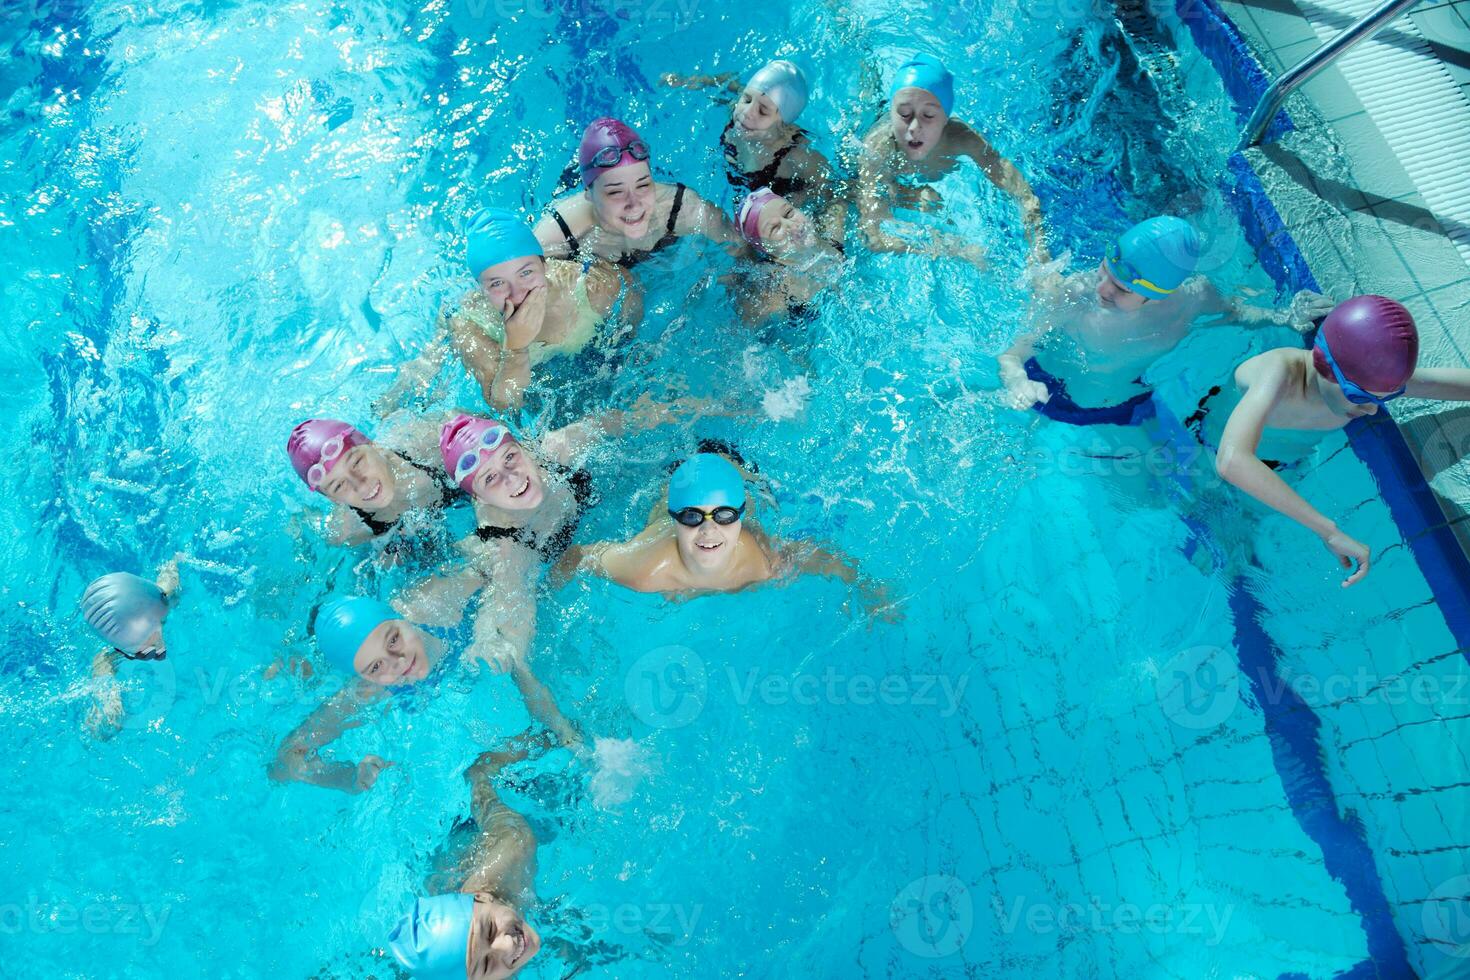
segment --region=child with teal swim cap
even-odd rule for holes
[[[631,590],[673,597],[735,591],[805,575],[834,576],[857,588],[872,615],[892,622],[901,615],[881,584],[862,575],[855,562],[836,549],[811,542],[783,541],[768,537],[748,513],[746,475],[726,454],[728,447],[707,444],[706,449],[678,465],[671,474],[665,499],[653,510],[648,527],[627,542],[605,542],[571,550],[565,567],[607,578]]]
[[[893,219],[893,206],[929,211],[941,202],[938,192],[926,185],[954,171],[961,157],[968,157],[978,165],[988,180],[1016,202],[1035,261],[1047,259],[1039,200],[1021,172],[966,123],[952,116],[955,98],[953,76],[935,56],[919,52],[899,66],[890,86],[888,118],[875,125],[864,139],[857,186],[857,205],[862,230],[869,248],[875,251],[916,252],[937,257],[954,256],[984,267],[986,254],[981,246],[948,233]],[[921,189],[911,186],[913,180],[926,184]]]
[[[1197,322],[1291,327],[1304,332],[1331,304],[1309,291],[1298,294],[1287,309],[1275,310],[1247,305],[1241,298],[1223,296],[1206,277],[1196,274],[1202,247],[1194,228],[1176,216],[1158,216],[1132,226],[1109,247],[1096,270],[1065,275],[1051,267],[1035,275],[1032,316],[1037,325],[998,357],[999,373],[1011,407],[1032,408],[1057,420],[1077,424],[1136,424],[1154,411],[1149,388],[1141,379],[1150,364],[1179,344]]]
[[[642,320],[642,295],[630,273],[604,260],[583,263],[548,257],[520,214],[489,206],[472,214],[466,222],[465,268],[477,285],[442,310],[434,336],[425,349],[399,369],[394,383],[374,405],[383,415],[396,409],[410,392],[424,393],[451,350],[475,378],[487,403],[498,410],[521,406],[535,368],[558,357],[573,355],[594,343],[610,346]]]

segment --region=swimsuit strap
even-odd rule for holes
[[[549,471],[566,478],[573,492],[576,509],[568,519],[544,540],[539,540],[538,536],[523,527],[482,526],[476,529],[475,536],[482,540],[512,540],[529,548],[548,563],[554,562],[567,550],[578,527],[583,513],[596,499],[590,472],[583,468],[573,471],[570,467],[557,463],[547,465]]]
[[[562,232],[566,241],[570,248],[570,253],[574,255],[580,251],[580,244],[578,240],[571,230],[565,219],[558,209],[552,208],[549,212]]]
[[[394,528],[398,523],[398,519],[388,522],[382,521],[369,512],[354,506],[350,508],[369,529],[375,537],[383,535]]]

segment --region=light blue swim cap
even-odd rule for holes
[[[481,209],[469,218],[466,227],[466,261],[471,275],[477,278],[487,267],[517,258],[544,255],[542,247],[520,215],[502,208],[489,207]]]
[[[161,625],[168,612],[167,599],[157,584],[130,573],[116,572],[99,577],[89,584],[81,599],[81,609],[86,622],[110,644],[128,655],[137,654],[150,637]]]
[[[765,94],[774,102],[784,122],[793,123],[803,110],[808,100],[808,86],[804,75],[796,65],[788,60],[773,60],[753,74],[748,84]]]
[[[379,600],[365,597],[338,597],[331,598],[320,607],[315,624],[315,631],[320,649],[329,663],[350,674],[356,674],[355,657],[363,643],[376,627],[387,621],[402,618],[395,610]]]
[[[1104,261],[1109,273],[1132,292],[1150,298],[1166,297],[1195,272],[1200,256],[1201,247],[1197,234],[1188,223],[1177,217],[1161,216],[1143,221],[1125,232],[1107,254]]]
[[[668,510],[677,511],[690,507],[740,507],[747,501],[743,477],[738,469],[722,456],[711,453],[699,453],[679,465],[671,476],[668,495]]]
[[[412,910],[398,922],[389,937],[389,948],[398,963],[417,978],[434,978],[438,980],[464,980],[467,973],[467,952],[473,915],[474,895],[458,893],[439,895],[417,899]]]
[[[947,115],[951,113],[954,99],[953,76],[937,57],[919,52],[899,67],[890,89],[890,100],[902,89],[910,87],[920,88],[934,95]]]

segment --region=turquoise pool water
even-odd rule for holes
[[[427,339],[438,302],[460,288],[458,222],[481,202],[536,208],[551,198],[585,120],[617,109],[655,144],[659,169],[721,199],[714,144],[725,111],[705,96],[657,88],[662,71],[744,70],[796,51],[814,83],[809,125],[828,156],[841,157],[873,117],[887,69],[923,35],[959,73],[960,108],[1033,178],[1061,249],[1088,263],[1128,220],[1172,209],[1208,228],[1221,285],[1273,292],[1215,187],[1235,130],[1228,106],[1173,12],[1128,28],[1088,7],[966,3],[929,16],[895,5],[524,4],[520,2],[67,4],[6,9],[1,217],[9,506],[0,517],[8,656],[1,671],[0,927],[10,976],[387,976],[373,952],[433,867],[434,854],[467,805],[463,767],[526,721],[504,679],[451,674],[437,698],[408,698],[341,740],[342,758],[376,752],[399,763],[358,798],[266,781],[276,744],[324,695],[268,667],[315,653],[303,625],[324,592],[378,582],[370,568],[286,529],[308,505],[280,450],[290,426],[310,414],[365,420],[392,367]],[[1302,532],[1227,495],[1190,459],[1134,465],[1150,434],[1069,429],[998,405],[991,359],[1018,326],[1020,258],[988,275],[913,258],[859,256],[815,323],[757,337],[734,321],[718,277],[729,261],[685,247],[640,269],[649,292],[646,321],[619,370],[537,395],[530,425],[554,425],[644,392],[709,394],[754,413],[698,426],[737,442],[770,479],[775,532],[830,538],[904,599],[904,622],[870,626],[831,580],[674,605],[581,580],[544,596],[533,663],[569,712],[605,744],[600,769],[555,754],[510,772],[508,793],[541,837],[536,922],[550,942],[527,976],[922,976],[1267,977],[1398,976],[1453,960],[1463,926],[1467,666],[1365,471],[1333,436],[1300,468],[1300,486],[1382,552],[1368,587],[1343,594],[1325,554]],[[166,663],[132,672],[128,728],[104,744],[81,734],[92,642],[74,609],[84,583],[110,568],[146,569],[179,549],[190,554]],[[640,528],[666,464],[693,445],[693,430],[632,437],[593,460],[604,502],[581,532],[587,539]],[[1183,411],[1247,353],[1294,339],[1226,327],[1200,334],[1155,369],[1168,403]],[[953,222],[1003,255],[1019,235],[1010,207],[968,169],[941,185]],[[439,402],[474,405],[474,388],[445,371]]]

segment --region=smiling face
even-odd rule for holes
[[[779,110],[773,100],[754,87],[747,84],[732,108],[732,120],[740,133],[750,136],[766,135],[770,133],[782,123]]]
[[[1131,291],[1118,281],[1108,270],[1105,263],[1100,263],[1098,270],[1098,280],[1096,291],[1099,304],[1104,308],[1124,312],[1138,311],[1147,302],[1147,298]]]
[[[531,290],[546,283],[544,258],[537,256],[524,256],[490,266],[480,274],[479,281],[481,288],[499,310],[503,311],[509,307],[518,307]]]
[[[614,168],[599,175],[587,191],[597,224],[607,230],[631,238],[640,238],[647,234],[653,215],[655,200],[655,187],[648,162],[642,161]]]
[[[497,980],[511,976],[535,956],[541,946],[540,936],[513,907],[484,894],[476,894],[467,955],[467,980]]]
[[[915,161],[922,159],[935,149],[941,140],[948,117],[935,96],[926,90],[910,87],[896,91],[892,100],[890,113],[895,139],[900,149],[909,160]]]
[[[514,439],[507,437],[499,447],[487,455],[483,455],[471,483],[471,492],[476,499],[504,510],[533,510],[542,503],[545,493],[544,476],[540,467]]]
[[[393,619],[379,624],[362,643],[354,658],[354,668],[358,675],[370,683],[380,686],[394,686],[419,682],[428,674],[429,666],[422,634],[405,620]]]
[[[761,246],[774,255],[809,246],[815,242],[815,233],[811,223],[804,214],[783,199],[777,198],[766,204],[760,213],[757,225]]]
[[[334,503],[371,512],[379,511],[391,505],[396,495],[396,482],[386,459],[380,450],[372,444],[353,446],[337,459],[319,489]]]
[[[743,520],[737,520],[731,524],[723,526],[708,518],[697,527],[688,527],[674,521],[675,536],[678,552],[682,562],[690,570],[707,574],[716,573],[727,567],[734,557],[736,544],[740,536]],[[703,504],[699,508],[706,511],[712,511],[717,504]]]

